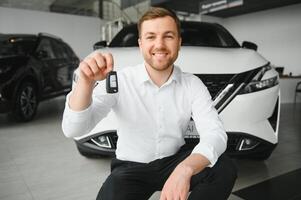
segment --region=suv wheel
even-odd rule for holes
[[[38,101],[36,88],[33,84],[29,82],[22,83],[16,94],[15,99],[15,103],[13,113],[14,118],[18,121],[25,122],[32,120],[36,113],[38,105]]]

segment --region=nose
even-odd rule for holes
[[[165,45],[164,39],[160,37],[158,37],[155,42],[155,46],[158,48],[166,46]]]

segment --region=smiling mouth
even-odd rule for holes
[[[152,55],[158,57],[162,57],[162,58],[167,56],[168,54],[169,53],[158,52],[160,53],[156,52],[158,53],[152,53]]]

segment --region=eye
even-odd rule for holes
[[[146,39],[148,40],[152,40],[156,37],[154,36],[146,36]]]
[[[166,35],[165,38],[172,39],[175,37],[172,35]]]

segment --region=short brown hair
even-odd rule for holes
[[[176,14],[172,11],[164,8],[158,7],[152,7],[147,11],[145,12],[143,16],[139,19],[138,24],[137,23],[139,38],[141,35],[141,28],[142,24],[144,21],[169,16],[174,19],[174,20],[176,24],[179,37],[181,37],[181,28],[180,21]]]

